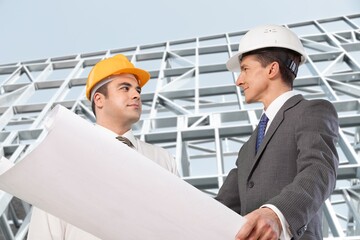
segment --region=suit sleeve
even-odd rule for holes
[[[319,210],[324,201],[331,195],[336,183],[336,175],[338,164],[338,157],[336,149],[336,143],[338,139],[338,130],[339,128],[337,114],[333,106],[330,102],[322,100],[315,100],[313,101],[308,101],[299,116],[298,121],[294,123],[295,139],[297,146],[298,156],[296,160],[297,174],[293,181],[282,190],[280,194],[271,199],[266,203],[275,205],[284,215],[288,223],[293,236],[299,236],[298,229],[304,228],[312,219]]]
[[[237,168],[235,168],[231,170],[226,178],[226,179],[219,191],[215,199],[231,209],[236,212],[240,214],[241,208],[239,198],[238,183],[237,172]]]

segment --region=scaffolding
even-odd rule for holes
[[[95,121],[90,104],[85,97],[85,84],[87,76],[92,66],[100,60],[119,53],[126,55],[137,67],[147,69],[151,74],[151,79],[142,91],[143,112],[141,120],[134,127],[134,134],[144,141],[162,146],[174,155],[183,179],[208,194],[214,197],[229,171],[234,167],[239,149],[248,139],[255,128],[262,111],[262,104],[246,104],[239,88],[234,85],[238,74],[226,71],[225,62],[237,50],[239,41],[248,30],[243,31],[116,49],[0,65],[0,134],[1,154],[13,162],[17,162],[39,138],[44,131],[44,118],[55,105],[60,104],[91,122]],[[360,239],[360,55],[360,14],[349,15],[284,25],[299,35],[309,57],[306,63],[300,67],[294,90],[304,95],[306,99],[326,99],[332,102],[338,112],[340,127],[340,138],[337,148],[340,159],[336,189],[323,206],[324,239]],[[27,203],[0,191],[0,240],[25,239],[32,207]]]

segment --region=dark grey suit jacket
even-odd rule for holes
[[[236,167],[230,171],[216,198],[218,200],[241,215],[245,215],[265,204],[273,204],[281,211],[289,224],[293,239],[322,239],[322,221],[321,206],[333,191],[336,181],[336,172],[338,165],[338,157],[336,149],[336,143],[338,139],[338,121],[337,114],[332,104],[325,100],[306,100],[300,95],[296,95],[288,100],[278,112],[270,125],[257,154],[255,152],[257,129],[253,132],[250,138],[240,149],[236,163]]]

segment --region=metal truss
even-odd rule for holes
[[[229,171],[233,167],[240,147],[246,142],[257,123],[262,110],[261,104],[246,104],[240,89],[234,85],[237,75],[226,70],[225,62],[237,50],[239,40],[248,30],[242,31],[117,49],[1,65],[0,70],[0,134],[1,154],[14,162],[18,161],[44,132],[43,123],[45,115],[57,104],[63,105],[89,121],[95,121],[89,103],[85,98],[84,87],[88,73],[92,66],[101,59],[120,53],[126,54],[136,66],[150,71],[152,78],[143,90],[143,117],[134,128],[136,135],[145,141],[163,146],[175,156],[183,179],[208,194],[215,195]],[[336,189],[323,206],[324,220],[324,236],[329,239],[360,239],[360,59],[360,14],[358,14],[285,25],[300,36],[309,56],[308,61],[301,67],[295,85],[295,90],[309,99],[321,98],[330,100],[338,111],[340,124],[340,140],[337,147],[340,158],[340,164]],[[23,239],[26,234],[31,208],[28,204],[1,191],[0,198],[0,226],[2,233],[2,239]]]

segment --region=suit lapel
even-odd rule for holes
[[[270,140],[284,119],[284,113],[289,109],[296,105],[299,102],[304,99],[302,95],[295,95],[286,101],[282,107],[280,108],[268,129],[266,133],[262,143],[257,153],[253,162],[249,176],[249,178],[256,167],[256,166],[264,150],[268,144]],[[249,146],[253,147],[253,152],[255,155],[256,134],[258,130],[258,127],[257,127],[249,140],[250,142]]]

